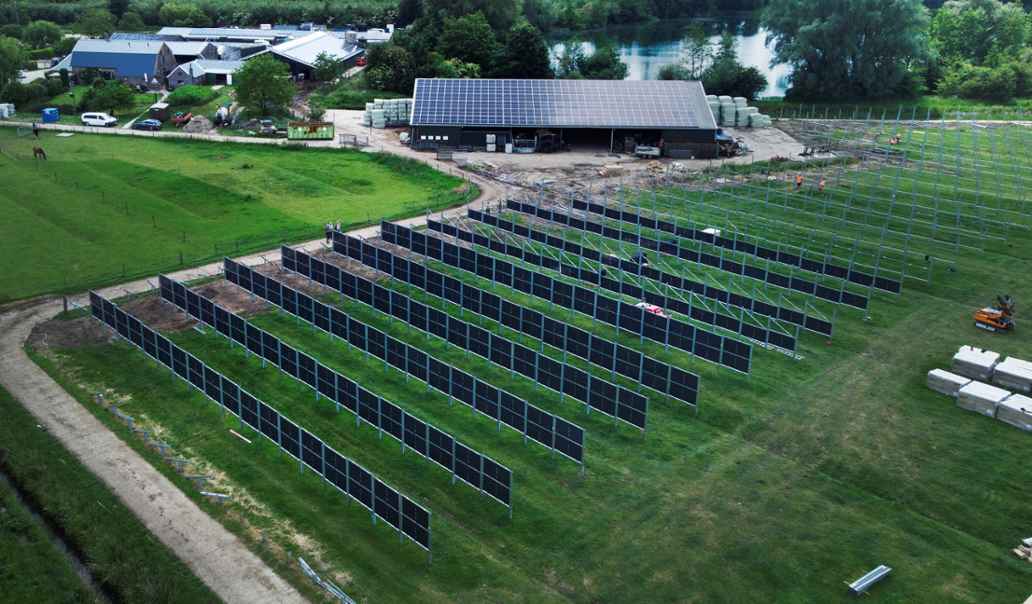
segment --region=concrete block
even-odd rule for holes
[[[1009,357],[994,367],[992,382],[1002,387],[1018,392],[1028,393],[1032,391],[1032,363],[1012,357]]]
[[[958,391],[957,406],[990,417],[995,417],[997,408],[1000,402],[1011,396],[1010,392],[994,386],[976,381],[972,381]]]
[[[928,372],[927,377],[927,384],[929,388],[942,394],[955,397],[959,390],[971,382],[969,378],[951,373],[940,369],[935,369]]]

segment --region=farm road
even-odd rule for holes
[[[55,382],[27,356],[23,348],[26,339],[35,325],[52,317],[63,309],[60,302],[51,301],[4,314],[0,319],[0,382],[39,422],[106,484],[155,536],[185,562],[191,570],[223,600],[232,603],[285,603],[306,601],[295,589],[271,570],[235,536],[203,511],[180,490],[98,420]]]

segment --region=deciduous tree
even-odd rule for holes
[[[295,90],[287,65],[267,54],[247,61],[234,77],[237,100],[253,115],[266,115],[284,112],[293,98]]]
[[[919,0],[772,0],[765,12],[764,20],[774,47],[774,60],[793,66],[788,96],[803,99],[869,98],[913,93],[917,79],[917,68],[926,56],[928,13]]]

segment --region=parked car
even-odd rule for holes
[[[259,130],[259,134],[266,136],[275,136],[277,133],[277,129],[275,123],[270,119],[261,119],[258,124]]]
[[[86,126],[114,127],[117,123],[117,119],[106,113],[89,112],[81,114],[81,123]]]
[[[161,121],[154,119],[142,119],[144,120],[139,120],[133,123],[132,129],[140,130],[157,131],[161,129],[162,123]]]

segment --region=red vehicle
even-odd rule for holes
[[[640,302],[634,305],[639,308],[641,308],[650,313],[662,317],[667,318],[668,316],[661,307],[645,302]]]
[[[367,65],[367,60],[365,56],[362,56],[357,59],[355,64],[359,67],[363,67]]]

